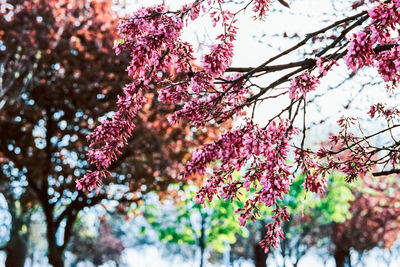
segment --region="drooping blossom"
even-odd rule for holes
[[[298,99],[302,96],[303,98],[309,91],[314,91],[319,83],[320,82],[318,78],[312,75],[308,72],[305,72],[300,75],[292,79],[291,84],[291,86],[289,90],[289,98],[292,99]]]
[[[391,82],[395,86],[399,83],[400,79],[400,49],[398,46],[394,47],[390,50],[381,52],[377,57],[377,68],[379,73],[382,77],[385,82]]]
[[[269,247],[271,246],[274,248],[278,248],[281,239],[284,239],[284,234],[281,225],[282,225],[282,221],[289,221],[290,217],[290,216],[286,208],[278,208],[274,210],[275,215],[273,216],[274,222],[270,224],[266,225],[267,230],[267,234],[264,237],[260,244],[264,249],[266,254],[267,253],[269,252]]]
[[[366,28],[354,34],[350,44],[347,50],[347,54],[344,58],[347,66],[355,72],[361,67],[374,65],[375,55],[374,49],[377,44],[381,45],[393,43],[397,41],[393,39],[390,32],[394,30],[399,26],[400,20],[400,0],[395,0],[388,3],[380,3],[375,7],[369,10],[368,15],[371,17],[372,21]]]
[[[379,103],[378,103],[371,106],[369,111],[368,112],[371,118],[379,117],[383,117],[388,120],[393,120],[391,119],[399,118],[400,114],[400,110],[396,108],[389,108],[385,105],[387,104]]]
[[[334,59],[329,58],[317,57],[316,60],[316,65],[318,69],[318,72],[320,76],[326,76],[328,72],[332,70],[332,68],[335,64],[337,66],[339,65],[337,61]]]
[[[297,149],[295,152],[296,156],[294,161],[298,162],[303,174],[305,175],[305,183],[304,185],[305,189],[315,193],[324,193],[327,186],[327,181],[326,177],[329,171],[329,169],[324,168],[324,165],[320,162],[316,160],[314,155],[312,155],[309,151]]]
[[[365,30],[353,34],[353,38],[348,48],[348,52],[344,59],[349,69],[353,70],[353,72],[357,72],[358,69],[367,66],[371,66],[373,62],[373,53],[374,55],[373,47],[373,43],[370,36],[370,33]]]
[[[162,5],[148,8],[141,8],[130,18],[121,20],[118,29],[122,39],[115,44],[114,50],[118,54],[123,50],[128,50],[132,59],[127,69],[129,75],[136,79],[125,87],[117,102],[118,109],[110,119],[106,120],[89,135],[91,151],[88,152],[89,162],[96,166],[96,171],[90,172],[76,183],[79,189],[93,189],[107,174],[106,170],[117,157],[131,135],[135,125],[131,122],[146,101],[144,93],[152,88],[148,85],[155,80],[161,80],[156,71],[166,72],[171,65],[175,65],[177,58],[182,59],[181,63],[176,65],[181,69],[189,68],[188,62],[193,59],[190,46],[179,39],[183,25],[181,17],[167,14],[167,10]]]
[[[256,13],[255,18],[260,19],[265,19],[266,15],[267,17],[267,11],[268,13],[271,3],[271,1],[269,0],[255,0],[253,3],[253,12],[255,12]]]
[[[380,3],[375,7],[369,10],[368,13],[372,20],[372,22],[369,28],[371,31],[371,38],[374,43],[378,43],[381,45],[391,42],[391,35],[390,31],[396,29],[400,22],[400,12],[399,8],[400,6],[400,1],[396,0],[386,3]]]
[[[204,174],[207,170],[207,166],[218,159],[218,163],[211,176],[200,190],[196,196],[196,202],[204,204],[206,199],[211,200],[216,196],[221,195],[225,200],[237,198],[240,188],[249,191],[252,187],[255,191],[254,196],[245,201],[244,207],[238,210],[240,224],[245,225],[248,219],[256,220],[259,206],[264,205],[268,207],[277,205],[277,198],[282,199],[284,194],[288,193],[291,182],[290,166],[287,161],[291,136],[296,133],[298,129],[289,129],[289,121],[272,122],[265,130],[252,122],[248,121],[244,126],[223,135],[216,142],[206,145],[201,149],[194,152],[192,160],[186,164],[184,175],[195,173]],[[275,223],[269,226],[271,231],[271,238],[267,238],[268,242],[272,241],[278,244],[282,235],[279,227],[282,214],[274,217]],[[239,181],[233,179],[232,173],[239,170],[248,165],[245,172]],[[282,209],[274,209],[277,214]],[[286,211],[284,217],[289,218]]]

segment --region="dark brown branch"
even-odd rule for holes
[[[394,169],[385,171],[377,172],[372,173],[372,175],[376,177],[380,176],[384,176],[392,174],[400,174],[400,169]]]
[[[298,67],[315,63],[315,59],[308,58],[306,59],[301,61],[284,64],[274,65],[270,66],[266,66],[258,70],[260,71],[257,72],[273,72],[291,68]],[[239,73],[245,72],[249,72],[256,68],[253,67],[231,67],[226,70],[226,72],[241,72]]]
[[[341,40],[345,38],[345,35],[356,27],[360,25],[368,19],[369,18],[368,14],[357,21],[341,32],[341,33],[330,45],[326,46],[323,50],[316,54],[316,57],[320,57],[324,54],[329,50],[335,47]]]
[[[315,66],[316,61],[312,58],[307,58],[307,59],[295,62],[284,64],[275,65],[267,66],[261,68],[256,72],[263,72],[267,73],[279,71],[296,67],[313,66]],[[246,73],[255,69],[255,67],[231,67],[226,70],[226,72]],[[395,46],[397,46],[397,44],[387,44],[383,45],[378,45],[378,46],[374,48],[374,53],[378,53],[389,50]],[[347,54],[347,50],[344,51],[340,53],[335,53],[325,56],[328,58],[333,58],[336,60],[340,59],[346,55]]]
[[[26,175],[27,180],[29,185],[38,196],[40,196],[41,191],[39,187],[33,179],[31,179],[29,175]]]

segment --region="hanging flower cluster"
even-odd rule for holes
[[[353,34],[353,38],[348,49],[348,53],[344,58],[348,67],[355,72],[361,67],[374,65],[374,61],[378,61],[378,65],[386,65],[386,71],[391,71],[387,69],[392,69],[394,67],[384,63],[386,57],[378,55],[377,58],[374,49],[377,44],[383,45],[386,44],[390,44],[399,45],[399,39],[393,39],[391,36],[391,30],[395,30],[400,24],[400,0],[395,0],[388,3],[380,3],[375,7],[371,9],[368,13],[372,21],[370,25],[357,33]],[[388,76],[384,74],[383,78],[387,80]]]
[[[132,18],[121,21],[118,27],[122,39],[116,43],[115,48],[117,55],[123,50],[128,50],[132,59],[127,69],[129,75],[135,78],[131,84],[126,85],[117,102],[118,109],[110,120],[106,120],[89,135],[91,149],[88,154],[89,162],[95,166],[96,170],[88,173],[77,182],[77,189],[90,190],[101,184],[101,180],[108,174],[106,170],[117,157],[131,135],[134,127],[133,120],[137,112],[147,102],[143,93],[151,89],[149,85],[151,82],[161,80],[156,71],[167,71],[170,66],[175,64],[178,56],[183,60],[178,65],[180,70],[189,67],[185,62],[193,59],[189,53],[182,53],[191,51],[191,47],[179,39],[183,25],[182,19],[178,16],[169,16],[165,8],[161,6],[143,8],[137,11]]]
[[[305,97],[308,92],[313,91],[315,90],[317,86],[320,82],[318,78],[314,76],[307,72],[304,72],[304,73],[292,79],[291,86],[289,90],[289,98],[298,100],[300,96]]]
[[[392,50],[380,52],[378,56],[377,54],[377,66],[379,74],[380,74],[385,82],[392,82],[393,86],[397,86],[400,80],[400,47],[396,46],[391,49]]]
[[[293,134],[297,133],[297,129],[289,129],[289,121],[272,122],[265,130],[249,121],[242,127],[224,134],[217,142],[209,144],[194,152],[192,160],[187,163],[184,174],[188,176],[194,173],[204,174],[211,162],[217,162],[212,175],[196,195],[196,202],[204,204],[206,199],[211,200],[216,196],[222,196],[225,200],[238,198],[240,188],[249,191],[252,187],[255,191],[254,195],[246,201],[244,207],[238,210],[240,224],[244,226],[249,219],[256,220],[258,214],[258,208],[262,205],[269,207],[276,205],[274,223],[268,226],[271,232],[264,242],[269,243],[271,238],[275,240],[273,245],[277,246],[282,235],[279,229],[282,219],[286,220],[289,216],[285,210],[285,217],[280,213],[282,209],[277,206],[277,200],[283,198],[283,194],[287,194],[290,188],[291,176],[290,166],[287,162],[289,150],[289,142]],[[249,165],[240,181],[233,180],[233,172],[241,170],[245,165]]]

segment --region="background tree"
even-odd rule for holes
[[[28,255],[29,243],[29,238],[31,231],[31,226],[32,216],[34,212],[37,212],[37,208],[32,205],[31,197],[26,194],[21,197],[22,198],[17,199],[14,197],[13,192],[9,192],[1,191],[8,195],[5,198],[7,203],[8,211],[11,215],[10,230],[9,240],[2,249],[7,253],[6,266],[24,266],[25,260]]]
[[[114,101],[118,92],[130,79],[124,70],[128,60],[127,55],[115,56],[112,51],[117,19],[111,8],[112,1],[48,1],[42,0],[32,1],[8,0],[2,3],[0,22],[1,47],[0,51],[1,97],[0,119],[1,189],[10,204],[9,209],[13,209],[13,201],[19,200],[21,213],[11,212],[14,222],[24,220],[23,224],[15,223],[9,244],[26,243],[27,236],[22,236],[21,226],[29,229],[28,220],[24,219],[30,208],[38,205],[44,214],[47,234],[49,263],[55,266],[64,266],[64,253],[68,246],[76,219],[81,210],[107,200],[119,201],[117,208],[121,213],[129,203],[139,201],[145,193],[154,190],[161,195],[166,192],[171,181],[179,182],[176,177],[180,164],[187,156],[189,147],[214,137],[201,131],[192,130],[185,122],[172,128],[164,116],[174,110],[174,106],[161,106],[153,93],[148,95],[150,100],[144,109],[152,114],[144,117],[139,114],[134,119],[139,135],[129,140],[129,144],[121,153],[121,161],[110,166],[114,179],[107,181],[98,192],[85,193],[75,191],[76,180],[89,168],[85,155],[89,150],[85,136],[115,108]],[[11,266],[23,266],[25,246],[10,245],[7,249]],[[13,249],[20,256],[15,258]]]
[[[330,224],[340,223],[351,217],[350,208],[350,203],[354,198],[353,193],[340,174],[334,174],[328,178],[327,192],[319,196],[315,196],[307,192],[303,187],[304,181],[304,177],[300,177],[293,182],[288,196],[283,200],[283,204],[288,207],[289,211],[292,215],[292,219],[284,223],[282,227],[285,233],[285,237],[280,244],[280,252],[278,249],[272,250],[279,254],[283,258],[284,266],[290,265],[297,266],[300,260],[312,248],[319,248],[323,247],[328,243],[324,236]]]
[[[363,180],[362,186],[358,187],[359,190],[354,189],[355,199],[352,201],[350,211],[352,216],[343,223],[333,223],[331,230],[331,239],[334,246],[333,254],[336,262],[337,267],[351,266],[351,248],[362,256],[365,252],[374,248],[379,247],[388,249],[394,246],[400,234],[400,214],[399,183],[395,177],[379,178],[373,178],[369,177]]]
[[[114,235],[112,229],[112,225],[108,222],[104,220],[100,220],[100,224],[98,228],[98,232],[97,236],[90,233],[89,229],[86,229],[83,227],[79,229],[79,232],[74,233],[71,242],[71,251],[76,257],[74,262],[75,266],[81,261],[90,261],[96,266],[102,265],[108,261],[113,261],[118,265],[119,260],[124,249],[124,246],[119,238]]]

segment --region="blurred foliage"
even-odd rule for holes
[[[216,200],[211,203],[207,203],[207,207],[194,203],[194,196],[198,189],[196,186],[183,186],[180,198],[177,202],[163,203],[159,205],[151,204],[143,206],[143,214],[153,229],[155,229],[158,233],[160,241],[165,242],[181,244],[199,245],[202,237],[202,231],[204,231],[204,242],[205,246],[221,253],[227,249],[229,245],[237,241],[237,233],[241,236],[246,236],[246,230],[239,226],[235,213],[237,206],[236,202],[225,201],[221,199]]]
[[[388,249],[392,248],[395,244],[400,234],[400,183],[397,177],[376,177],[366,176],[359,179],[358,186],[353,188],[354,199],[351,203],[350,212],[351,216],[341,223],[332,222],[330,235],[332,243],[332,252],[338,266],[351,265],[351,259],[350,250],[357,251],[360,255],[376,247]]]
[[[96,266],[101,265],[108,261],[112,261],[116,263],[120,260],[122,253],[125,248],[120,239],[114,235],[111,224],[105,220],[101,220],[95,234],[88,228],[84,218],[80,217],[77,223],[79,227],[79,231],[76,231],[73,236],[71,241],[70,250],[75,256],[75,264],[76,264],[82,261],[90,261]]]

